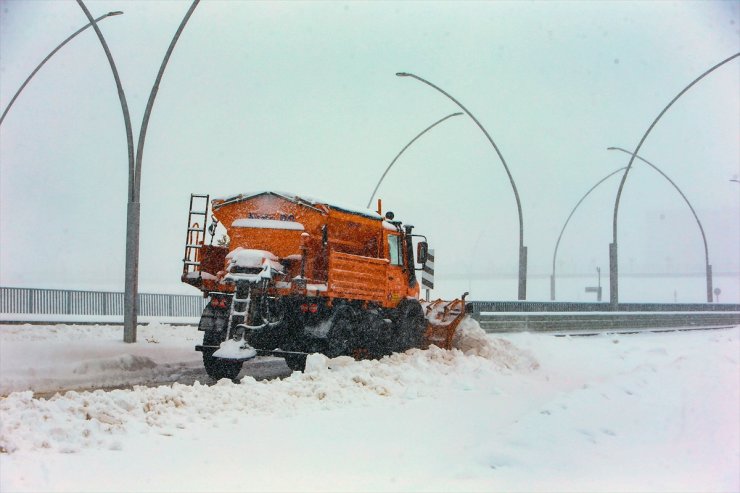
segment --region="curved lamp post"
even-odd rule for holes
[[[707,242],[703,227],[693,207],[687,198],[674,181],[659,168],[655,165],[640,156],[635,156],[640,160],[647,164],[663,176],[678,192],[687,204],[695,218],[700,230],[704,244],[705,252],[705,259],[707,282],[707,301],[712,303],[712,270],[709,262]],[[555,301],[555,287],[556,257],[560,241],[565,230],[572,216],[580,205],[591,192],[609,178],[618,173],[625,170],[624,167],[610,173],[594,185],[577,203],[566,220],[560,233],[553,253],[552,268],[550,295],[551,300]],[[608,150],[618,150],[630,154],[630,152],[622,148],[616,147],[609,147]]]
[[[1,125],[10,109],[20,94],[26,86],[35,75],[51,57],[71,40],[89,27],[93,25],[93,22],[91,21],[68,37],[47,55],[30,74],[14,95],[0,117],[0,123]],[[120,15],[124,13],[120,11],[112,11],[114,12],[109,12],[94,19],[94,24],[108,17]]]
[[[151,91],[143,118],[138,140],[136,157],[134,160],[133,143],[129,113],[126,103],[125,96],[115,64],[106,42],[96,23],[85,6],[82,0],[76,0],[92,24],[109,61],[116,83],[126,124],[127,138],[129,149],[129,173],[127,219],[125,292],[124,299],[124,342],[136,343],[137,315],[138,276],[140,208],[140,187],[142,156],[147,128],[154,101],[165,69],[177,41],[194,10],[200,0],[194,0],[173,37],[163,60]]]
[[[465,112],[476,124],[485,135],[495,150],[504,167],[510,181],[515,197],[518,211],[519,227],[519,264],[518,275],[519,279],[518,286],[518,300],[526,300],[527,251],[527,247],[523,243],[523,218],[520,198],[514,180],[502,154],[489,134],[479,121],[459,101],[439,87],[424,79],[414,74],[403,72],[395,74],[400,77],[410,77],[416,79],[437,90],[451,100]]]
[[[555,301],[556,259],[559,245],[567,225],[577,209],[590,193],[609,178],[625,169],[624,167],[612,172],[600,180],[587,191],[575,205],[568,216],[560,232],[554,249],[552,261],[552,273],[550,279],[550,297],[551,301]]]
[[[442,118],[426,128],[418,134],[402,148],[389,165],[384,172],[376,185],[371,195],[366,207],[370,208],[372,201],[375,196],[380,185],[387,174],[398,159],[406,150],[409,147],[418,139],[427,132],[439,124],[454,116],[462,115],[462,112],[456,112]]]
[[[702,225],[695,210],[684,193],[683,192],[674,181],[655,165],[638,155],[635,155],[636,158],[649,165],[663,176],[678,192],[687,204],[693,215],[697,223],[703,240],[705,256],[706,279],[707,301],[709,303],[713,302],[712,277],[712,268],[709,262],[708,245],[705,233]],[[617,150],[631,155],[632,153],[625,149],[617,147],[610,147],[606,150]]]
[[[610,245],[609,249],[610,269],[610,302],[614,310],[618,305],[618,258],[617,227],[618,209],[622,191],[628,174],[636,156],[647,137],[660,119],[676,101],[692,87],[706,76],[721,66],[738,57],[740,53],[736,53],[730,57],[716,64],[695,79],[674,97],[655,119],[645,132],[635,150],[630,153],[631,157],[622,177],[615,201],[613,217],[613,241]]]

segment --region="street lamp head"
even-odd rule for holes
[[[406,77],[411,75],[411,74],[404,72],[397,72],[396,75],[400,77]]]
[[[121,11],[112,11],[107,14],[107,16],[112,16],[123,15],[123,12]]]

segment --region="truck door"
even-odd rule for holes
[[[393,307],[406,297],[407,287],[406,277],[404,273],[403,246],[402,239],[399,233],[387,232],[386,249],[386,257],[389,261],[388,274],[388,285],[389,301]]]

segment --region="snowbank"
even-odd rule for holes
[[[200,354],[193,351],[193,347],[202,341],[202,333],[192,326],[174,326],[153,322],[147,325],[139,325],[136,344],[123,343],[123,330],[121,326],[71,325],[54,325],[46,326],[32,325],[0,325],[0,396],[16,391],[32,390],[45,393],[70,388],[93,388],[161,381],[166,382],[185,370],[202,367]]]
[[[0,401],[0,410],[3,420],[0,436],[0,450],[8,451],[50,449],[62,452],[76,452],[88,447],[119,447],[113,437],[144,428],[167,433],[188,423],[208,424],[220,413],[242,412],[249,415],[289,416],[309,410],[326,410],[376,404],[387,398],[403,400],[434,397],[447,388],[468,388],[471,375],[509,371],[528,372],[538,366],[530,354],[505,341],[486,337],[476,322],[466,324],[462,338],[468,354],[459,350],[445,351],[434,346],[427,350],[410,350],[403,354],[394,354],[379,360],[356,361],[349,357],[329,358],[319,354],[309,355],[305,372],[295,372],[284,380],[260,381],[245,376],[238,385],[225,379],[211,387],[197,383],[193,386],[179,385],[156,387],[136,387],[131,390],[70,392],[47,399],[33,399],[33,391],[17,392]],[[120,373],[146,370],[158,366],[149,357],[126,354],[121,356],[93,359],[74,365],[71,370],[74,375],[88,374],[94,371],[101,377],[113,369]]]
[[[0,491],[13,491],[561,491],[738,491],[740,487],[740,329],[651,334],[562,337],[540,334],[484,335],[473,321],[463,323],[454,350],[413,350],[371,362],[311,355],[304,373],[295,372],[285,378],[259,381],[246,376],[237,384],[224,380],[214,385],[175,385],[110,391],[74,392],[36,400],[30,391],[16,392],[0,400]],[[43,372],[28,373],[37,368],[95,381],[129,373],[155,371],[165,364],[153,347],[171,354],[173,365],[178,351],[171,338],[190,334],[164,325],[147,329],[155,342],[112,346],[101,329],[61,327],[0,329],[3,357],[21,344],[24,357],[2,362],[1,384],[7,388],[6,375],[22,375],[30,389],[43,382]],[[83,345],[82,339],[92,339],[99,352],[77,360],[71,348]],[[191,340],[179,350],[184,361],[193,354]]]
[[[539,364],[531,353],[517,347],[509,341],[500,337],[491,337],[481,328],[477,321],[466,315],[459,325],[453,338],[452,346],[469,356],[479,356],[490,360],[504,368],[522,370],[533,370],[538,368]]]

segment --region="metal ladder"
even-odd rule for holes
[[[244,324],[247,320],[251,302],[251,286],[241,283],[243,284],[237,284],[231,304],[226,338],[227,340],[232,337],[232,332],[236,330],[239,326]],[[246,298],[242,298],[245,294],[245,287],[246,289]],[[242,338],[244,337],[244,333],[242,333]],[[239,306],[237,309],[237,302]]]
[[[190,202],[185,251],[183,262],[183,275],[193,272],[199,271],[200,264],[199,253],[206,236],[206,226],[209,202],[209,195],[195,194],[191,194]]]

